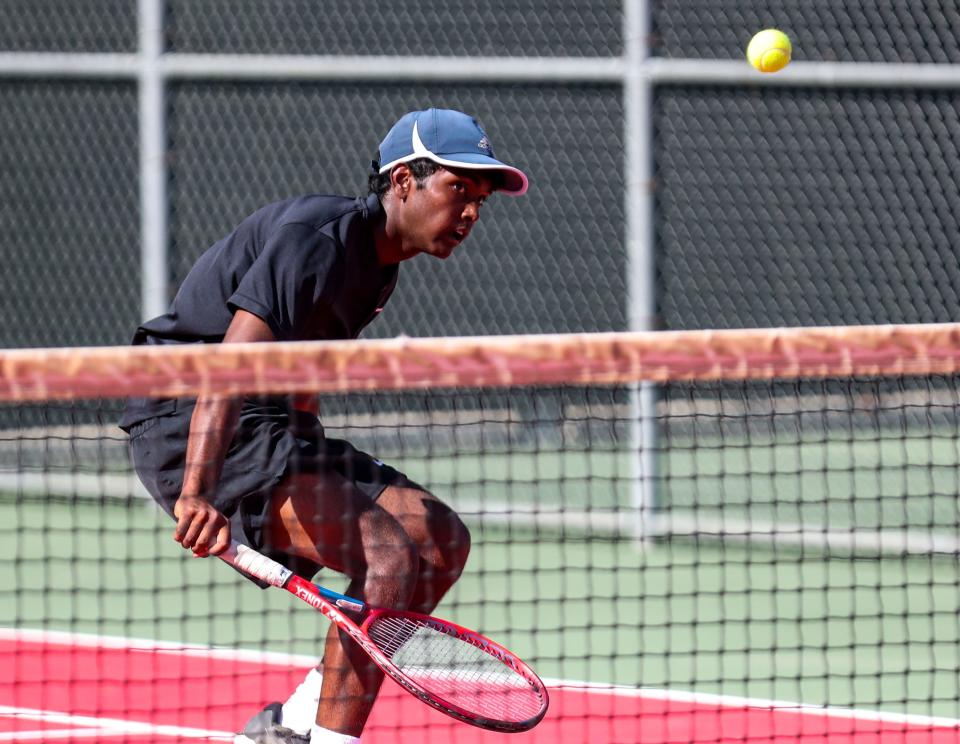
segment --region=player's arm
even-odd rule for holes
[[[178,519],[174,537],[185,548],[192,549],[197,556],[219,555],[230,543],[230,528],[228,520],[210,502],[218,484],[224,460],[236,430],[243,399],[235,396],[209,395],[199,397],[192,415],[186,453],[185,473],[180,496],[174,506],[174,516]],[[275,337],[266,323],[254,314],[238,309],[235,314],[222,343],[259,342],[275,341]]]

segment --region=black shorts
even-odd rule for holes
[[[320,569],[311,562],[271,550],[266,540],[271,496],[276,487],[287,474],[336,472],[351,482],[373,501],[389,486],[420,488],[403,474],[343,440],[327,438],[316,416],[288,408],[275,400],[248,400],[243,403],[236,434],[226,455],[218,487],[212,504],[230,520],[232,539],[260,551],[308,579]],[[127,427],[132,458],[138,476],[155,501],[171,517],[182,486],[189,429],[195,400],[178,401],[172,412],[135,423]]]

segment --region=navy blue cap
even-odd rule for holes
[[[390,130],[380,145],[379,152],[379,173],[387,172],[395,165],[421,158],[426,158],[441,165],[457,168],[483,170],[493,170],[503,173],[502,193],[518,196],[526,192],[528,187],[528,177],[520,170],[495,159],[491,145],[484,131],[476,119],[459,111],[432,108],[426,110],[407,113]]]

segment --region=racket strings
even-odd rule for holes
[[[393,660],[394,655],[410,641],[422,625],[422,623],[406,619],[388,617],[377,619],[368,629],[368,634],[374,641],[383,653]]]
[[[367,627],[368,635],[404,674],[433,696],[453,702],[477,715],[490,719],[523,722],[539,714],[544,699],[539,690],[525,677],[494,656],[465,639],[419,620],[405,617],[381,616]]]

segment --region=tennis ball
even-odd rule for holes
[[[753,36],[747,48],[747,58],[751,65],[761,72],[767,73],[779,71],[787,65],[791,59],[792,47],[789,37],[781,31],[776,29],[767,29],[759,32]]]

